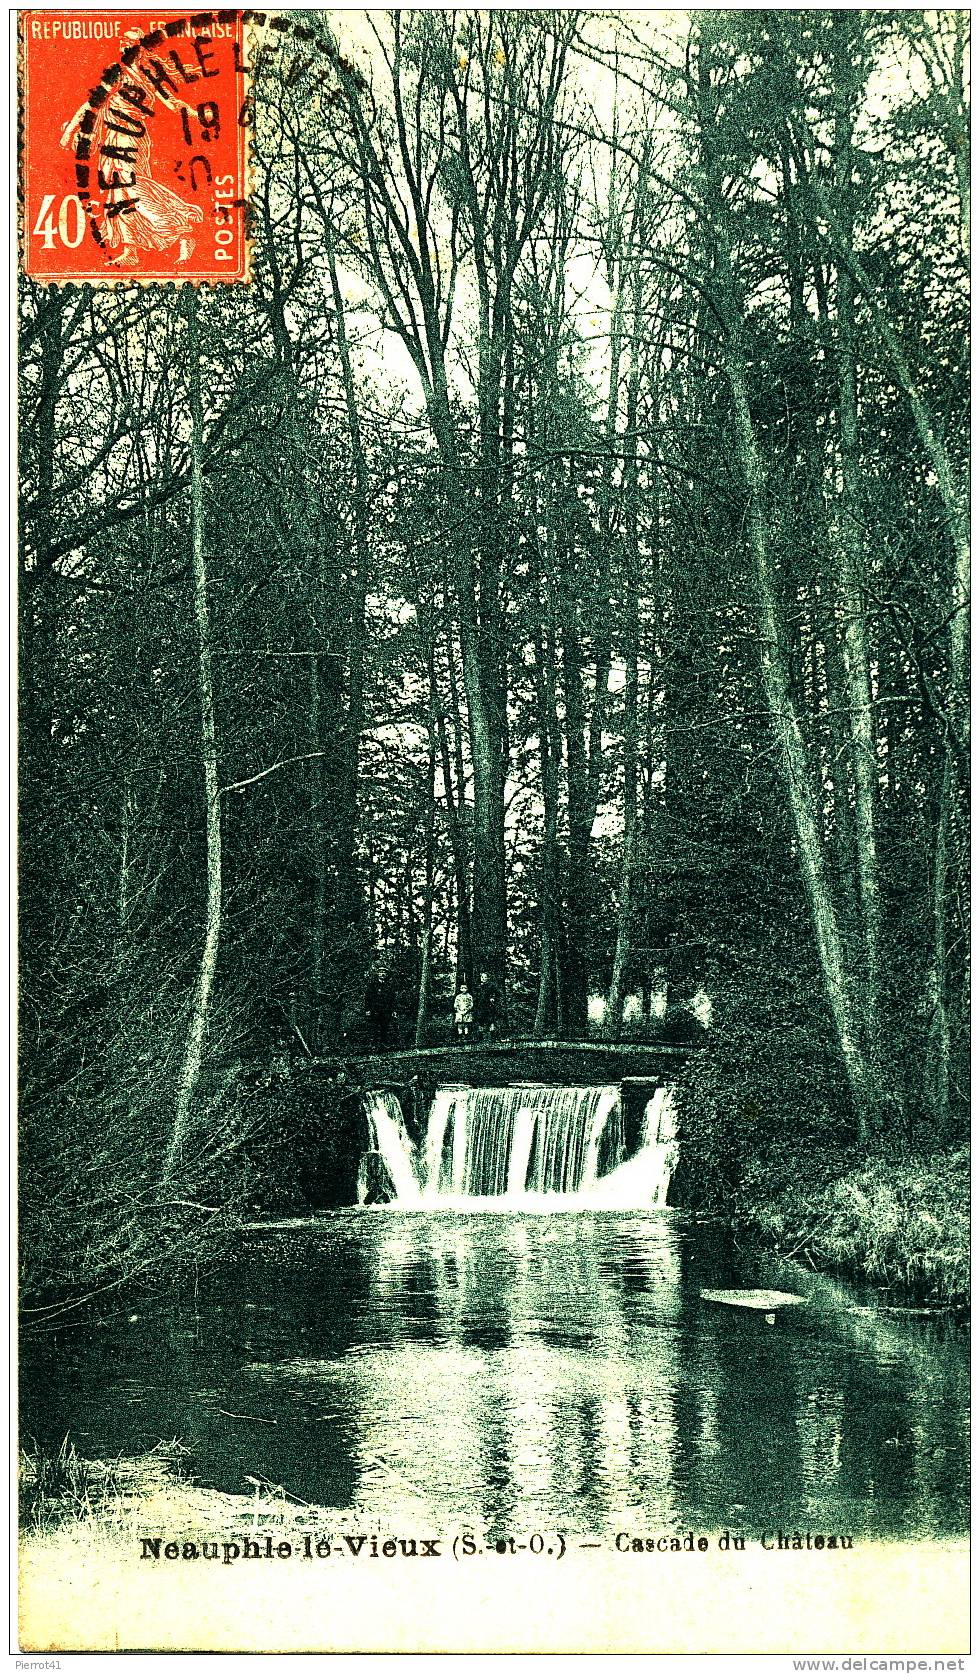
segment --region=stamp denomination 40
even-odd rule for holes
[[[248,247],[245,215],[250,97],[242,15],[234,11],[189,13],[28,11],[20,13],[22,267],[29,276],[46,281],[176,280],[239,282],[248,277]]]

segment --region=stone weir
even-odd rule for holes
[[[437,1090],[453,1088],[497,1089],[533,1084],[542,1088],[617,1088],[626,1156],[634,1155],[643,1138],[646,1108],[658,1088],[671,1084],[694,1047],[680,1044],[505,1040],[444,1047],[383,1051],[343,1051],[315,1058],[280,1059],[257,1075],[253,1096],[256,1205],[263,1211],[292,1212],[337,1208],[357,1202],[359,1164],[368,1141],[367,1100],[372,1094],[391,1095],[398,1103],[411,1144],[423,1146]]]
[[[392,1091],[399,1095],[413,1138],[421,1138],[422,1112],[427,1109],[435,1088],[456,1085],[475,1088],[516,1086],[528,1083],[568,1087],[619,1085],[627,1147],[636,1144],[646,1103],[655,1088],[671,1082],[696,1046],[664,1043],[502,1040],[453,1046],[383,1051],[353,1051],[321,1057],[306,1064],[307,1072],[314,1080],[341,1072],[362,1091]],[[416,1096],[403,1097],[407,1088]]]

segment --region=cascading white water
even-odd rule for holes
[[[438,1180],[442,1167],[446,1134],[458,1100],[465,1096],[463,1090],[453,1087],[444,1087],[436,1090],[430,1110],[426,1138],[423,1163],[423,1179],[427,1181],[434,1178]]]
[[[621,1164],[596,1183],[595,1200],[610,1207],[625,1207],[640,1203],[653,1207],[665,1206],[670,1182],[678,1161],[676,1110],[673,1089],[668,1086],[660,1086],[646,1103],[641,1144],[635,1155]]]
[[[529,1087],[458,1089],[445,1104],[437,1094],[430,1117],[426,1146],[425,1197],[520,1197],[527,1193],[573,1193],[590,1183],[598,1174],[599,1152],[611,1115],[620,1116],[617,1088]],[[618,1132],[610,1137],[614,1160],[622,1158],[622,1136]]]
[[[365,1111],[369,1132],[368,1152],[380,1155],[391,1184],[395,1200],[401,1203],[417,1202],[422,1194],[416,1170],[414,1148],[407,1133],[400,1104],[396,1096],[388,1092],[372,1092],[365,1095]],[[359,1202],[366,1202],[368,1186],[365,1158],[362,1162],[358,1185]]]
[[[506,1191],[508,1196],[520,1195],[525,1190],[537,1123],[537,1112],[529,1105],[522,1103],[515,1121],[507,1174]]]
[[[619,1092],[617,1088],[605,1088],[591,1111],[586,1141],[584,1162],[580,1189],[589,1190],[599,1178],[600,1154],[611,1116],[615,1114],[617,1125],[614,1135],[616,1149],[612,1155],[607,1154],[606,1168],[614,1167],[622,1162],[624,1147],[624,1139]]]
[[[379,1155],[398,1207],[523,1208],[583,1207],[638,1208],[663,1205],[678,1155],[672,1089],[659,1088],[647,1103],[640,1148],[632,1158],[625,1159],[622,1111],[617,1087],[521,1087],[499,1088],[443,1087],[434,1094],[421,1156],[408,1136],[397,1099],[391,1093],[369,1093],[364,1100],[373,1151]],[[358,1201],[368,1202],[370,1179],[366,1157],[362,1165]]]

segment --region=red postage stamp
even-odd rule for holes
[[[249,256],[246,220],[248,131],[250,100],[242,14],[236,11],[177,13],[30,10],[20,14],[21,162],[21,259],[24,272],[41,281],[172,280],[239,282],[248,277]]]

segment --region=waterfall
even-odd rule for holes
[[[671,1178],[678,1164],[677,1115],[673,1089],[662,1085],[647,1103],[645,1115],[645,1135],[639,1156],[648,1155],[652,1189],[651,1202],[658,1206],[666,1203]]]
[[[635,1155],[615,1168],[595,1185],[595,1200],[611,1207],[629,1207],[640,1203],[653,1207],[665,1206],[671,1177],[677,1165],[678,1155],[675,1100],[672,1087],[662,1086],[656,1090],[646,1104],[641,1142]]]
[[[622,1139],[617,1088],[556,1088],[522,1087],[442,1090],[433,1103],[425,1149],[426,1161],[426,1199],[505,1197],[513,1200],[531,1193],[575,1193],[597,1178],[604,1137],[615,1161],[622,1156]],[[615,1132],[610,1138],[606,1132],[615,1114]]]
[[[523,1104],[516,1117],[508,1168],[506,1190],[508,1196],[520,1195],[525,1190],[536,1128],[537,1114],[530,1106]]]
[[[442,1087],[433,1096],[421,1155],[408,1136],[398,1101],[390,1092],[364,1095],[371,1147],[361,1164],[358,1201],[364,1203],[390,1197],[398,1207],[519,1208],[643,1208],[663,1205],[678,1154],[672,1090],[659,1087],[647,1103],[639,1150],[627,1160],[619,1090],[616,1086],[563,1088],[532,1085],[501,1088]]]
[[[447,1130],[455,1134],[454,1116],[457,1103],[465,1097],[465,1090],[455,1087],[441,1087],[435,1093],[429,1115],[425,1145],[423,1179],[427,1182],[432,1179],[439,1180],[444,1166],[444,1153]]]
[[[415,1150],[407,1133],[399,1101],[393,1094],[386,1092],[371,1092],[365,1096],[365,1111],[369,1133],[368,1151],[362,1161],[358,1185],[359,1202],[366,1202],[370,1192],[371,1174],[367,1157],[380,1157],[395,1200],[402,1203],[419,1201],[420,1190],[415,1161]]]
[[[606,1134],[609,1117],[615,1112],[618,1118],[615,1155],[607,1159],[607,1167],[621,1162],[624,1144],[619,1094],[618,1088],[604,1088],[590,1115],[581,1185],[581,1189],[587,1190],[595,1184],[599,1175],[601,1145]]]

